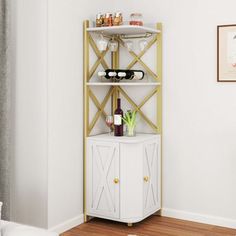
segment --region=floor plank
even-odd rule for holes
[[[236,229],[232,229],[226,228],[210,225],[187,221],[164,217],[156,216],[152,216],[147,219],[139,223],[134,224],[133,227],[128,227],[126,224],[112,221],[95,218],[88,222],[72,229],[60,236],[128,236],[126,235],[135,236],[133,235],[142,236],[204,236],[225,236],[229,235],[236,236]]]

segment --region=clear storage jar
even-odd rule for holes
[[[114,26],[118,26],[123,24],[123,17],[121,12],[116,12],[114,15],[113,24]]]
[[[103,15],[100,13],[99,12],[96,16],[96,27],[101,27],[103,24]]]
[[[130,16],[130,25],[143,26],[143,17],[141,13],[132,13]]]
[[[103,26],[107,26],[105,27],[109,26],[113,26],[113,14],[111,13],[106,13],[105,16],[103,24]]]

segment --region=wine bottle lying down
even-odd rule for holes
[[[129,70],[117,69],[119,70],[113,69],[106,69],[108,70],[98,72],[98,76],[101,77],[108,79],[113,79],[117,81],[119,81],[123,79],[128,80],[141,80],[143,79],[145,74],[144,71],[140,70]]]

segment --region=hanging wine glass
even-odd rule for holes
[[[106,51],[108,43],[108,41],[104,38],[102,34],[99,36],[99,40],[98,38],[97,43],[99,51],[102,51],[100,52],[105,51]]]
[[[143,39],[144,40],[140,40],[139,43],[139,47],[142,52],[144,49],[145,49],[148,44],[147,40]]]
[[[110,41],[109,40],[109,45],[108,43],[109,48],[111,51],[112,52],[116,52],[118,49],[118,42],[113,39]]]
[[[134,46],[132,41],[130,40],[129,40],[125,42],[125,46],[128,50],[130,52],[134,50]]]

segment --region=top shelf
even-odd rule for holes
[[[101,27],[97,27],[87,28],[87,30],[88,32],[101,33],[108,35],[136,35],[153,34],[157,34],[161,32],[161,31],[156,29],[144,26],[126,25],[123,25],[119,26]]]

